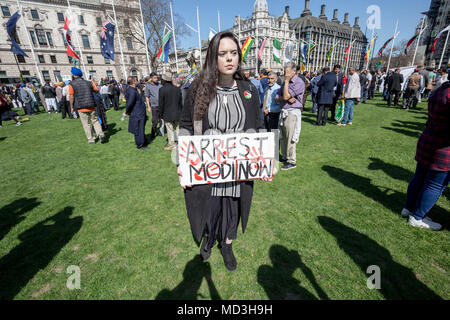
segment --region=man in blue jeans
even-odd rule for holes
[[[359,102],[361,94],[360,81],[359,77],[354,68],[350,67],[349,70],[349,74],[347,78],[347,81],[345,85],[345,91],[344,95],[345,101],[344,115],[343,119],[341,123],[337,124],[339,126],[346,126],[346,124],[352,125],[353,115],[353,108],[354,104]]]
[[[429,229],[437,231],[443,227],[440,224],[432,221],[427,215],[441,195],[449,182],[450,174],[450,114],[448,111],[450,100],[450,84],[448,80],[442,86],[432,93],[429,99],[428,112],[429,116],[424,130],[418,141],[416,156],[417,166],[416,171],[408,187],[405,207],[400,214],[404,217],[409,217],[409,225],[416,227]]]

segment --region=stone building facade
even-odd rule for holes
[[[54,82],[59,81],[66,76],[70,75],[70,68],[74,65],[67,55],[67,51],[63,36],[64,22],[66,15],[72,17],[70,28],[72,32],[72,43],[78,52],[81,45],[87,75],[96,75],[97,79],[104,77],[124,78],[116,24],[115,41],[115,61],[110,61],[101,56],[100,43],[100,36],[104,22],[109,17],[114,18],[111,1],[105,0],[70,0],[71,14],[68,9],[68,4],[66,0],[28,0],[20,2],[24,13],[17,23],[17,36],[21,47],[29,57],[15,56],[10,50],[11,43],[6,32],[0,32],[0,77],[19,77],[19,67],[23,76],[36,76],[39,80],[28,38],[32,42],[38,66],[43,79]],[[145,76],[148,72],[144,47],[132,38],[124,36],[120,31],[126,71],[127,75]],[[135,1],[115,0],[115,6],[116,14],[120,30],[126,27],[132,19],[140,19],[139,3]],[[2,0],[0,22],[5,31],[8,19],[18,10],[17,1],[9,0]],[[26,27],[25,31],[22,19],[24,19]],[[83,63],[80,68],[84,71]]]

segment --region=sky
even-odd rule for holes
[[[313,16],[319,17],[322,3],[326,5],[325,13],[330,21],[333,16],[333,10],[338,9],[338,18],[342,23],[345,12],[349,13],[349,23],[353,26],[356,15],[360,17],[359,22],[360,28],[364,33],[369,15],[366,11],[369,6],[375,5],[380,8],[380,29],[375,31],[378,35],[378,39],[375,44],[376,53],[385,41],[393,35],[397,18],[399,22],[398,26],[399,36],[395,41],[409,40],[413,36],[416,27],[422,17],[421,13],[429,10],[430,0],[317,0],[310,0],[310,10]],[[221,30],[232,28],[235,16],[240,15],[244,18],[252,16],[254,0],[173,0],[174,11],[181,15],[186,23],[197,29],[196,7],[199,7],[201,39],[207,41],[210,27],[218,31],[218,11],[220,12]],[[284,11],[285,6],[290,6],[290,18],[299,17],[304,8],[304,0],[267,0],[270,16],[280,16]],[[191,31],[191,36],[177,37],[177,47],[186,49],[198,46],[198,34]],[[367,38],[371,37],[371,31],[367,30]]]

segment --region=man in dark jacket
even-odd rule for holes
[[[389,77],[388,82],[389,97],[388,100],[388,106],[391,106],[392,97],[394,94],[394,106],[398,106],[399,96],[399,95],[401,91],[401,84],[402,84],[404,80],[399,68],[397,68],[393,74]]]
[[[52,108],[56,112],[58,112],[58,108],[56,100],[56,93],[55,88],[51,86],[49,81],[47,81],[45,85],[42,87],[41,91],[45,99],[46,104],[48,113],[50,113]]]
[[[99,90],[92,82],[82,79],[82,72],[79,68],[72,67],[71,71],[73,76],[73,79],[69,85],[69,98],[71,109],[71,113],[78,111],[82,125],[89,143],[90,144],[95,144],[95,137],[92,132],[92,126],[95,131],[101,143],[105,137],[98,119],[96,111],[96,104],[94,98],[93,92]]]
[[[339,98],[342,94],[343,88],[343,73],[340,73],[340,70],[341,66],[339,65],[335,65],[333,69],[333,73],[336,75],[337,83],[335,94],[333,100],[333,102],[330,108],[331,114],[331,120],[334,121],[335,117],[336,105]]]
[[[138,81],[137,77],[133,76],[129,76],[127,80],[128,85],[125,92],[126,106],[126,113],[129,117],[129,122],[128,131],[135,135],[135,141],[137,148],[143,150],[147,149],[147,143],[145,135],[145,127],[147,119],[146,112],[145,104],[141,93],[137,89]]]
[[[120,90],[118,85],[116,81],[115,80],[111,80],[110,82],[109,93],[111,101],[115,111],[121,110],[119,108],[119,102]]]
[[[325,126],[326,124],[329,109],[333,103],[335,93],[338,82],[336,73],[330,71],[330,67],[326,67],[322,69],[324,74],[321,78],[317,85],[319,89],[318,94],[318,101],[319,109],[318,111],[316,125],[320,125]]]
[[[162,77],[163,82],[163,86],[159,90],[159,104],[161,116],[165,123],[168,139],[168,147],[165,148],[165,150],[174,150],[177,146],[175,142],[175,131],[178,137],[178,129],[180,116],[182,108],[182,98],[181,89],[173,85],[172,80],[172,72],[166,72]]]

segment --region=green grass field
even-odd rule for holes
[[[248,226],[245,235],[240,229],[233,247],[239,267],[233,274],[226,270],[219,250],[215,247],[208,263],[202,263],[192,237],[175,166],[170,159],[170,153],[163,150],[167,139],[159,137],[144,151],[136,150],[133,137],[127,130],[127,121],[120,121],[121,112],[108,111],[110,138],[107,144],[88,145],[79,120],[61,120],[61,114],[38,114],[17,128],[11,120],[0,128],[1,175],[2,195],[0,199],[0,298],[7,299],[367,299],[450,299],[450,193],[447,189],[430,213],[430,217],[443,225],[443,231],[435,232],[410,227],[400,215],[405,199],[406,189],[415,169],[414,155],[417,141],[426,121],[426,102],[421,103],[418,110],[408,111],[388,107],[378,98],[356,106],[353,126],[339,127],[333,124],[322,127],[313,127],[314,115],[309,111],[304,113],[300,141],[297,147],[297,169],[279,172],[272,182],[257,182]],[[379,265],[381,273],[381,290],[370,290],[367,286],[367,267]],[[69,275],[66,268],[79,265],[81,273],[81,289],[69,290],[66,285]]]

